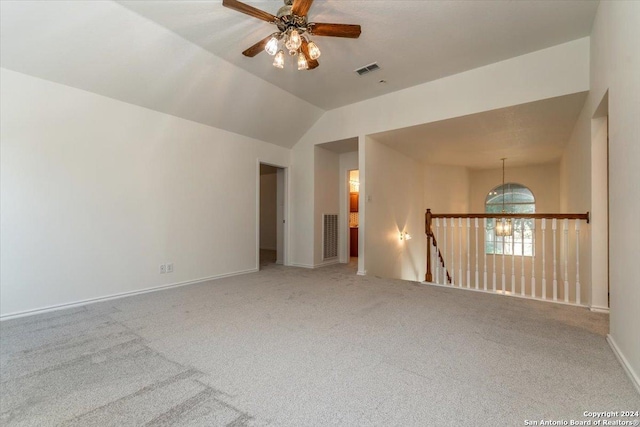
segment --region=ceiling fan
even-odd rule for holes
[[[309,40],[308,35],[353,38],[358,38],[361,33],[361,25],[308,22],[307,14],[314,0],[284,0],[285,5],[278,10],[276,16],[236,0],[222,0],[224,6],[276,25],[278,31],[266,37],[241,53],[248,57],[254,57],[263,50],[274,57],[273,65],[277,68],[284,68],[285,48],[291,56],[298,56],[297,64],[299,70],[311,70],[319,66],[318,58],[321,53],[318,47],[313,41]]]

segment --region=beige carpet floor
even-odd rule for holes
[[[261,272],[3,322],[0,326],[0,424],[8,426],[138,426],[264,426],[524,426],[526,421],[584,419],[584,411],[640,410],[640,398],[605,341],[609,318],[585,309],[378,278],[356,276],[354,266],[337,265],[311,271],[269,264]]]

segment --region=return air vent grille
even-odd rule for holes
[[[338,214],[323,214],[323,260],[325,260],[338,257]]]
[[[378,63],[373,63],[366,66],[360,68],[354,71],[357,73],[361,76],[370,72],[372,72],[380,69],[380,67],[376,64]]]

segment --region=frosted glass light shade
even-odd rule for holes
[[[291,47],[291,50],[295,50],[299,49],[302,43],[302,39],[301,39],[300,35],[296,29],[293,29],[289,35],[289,43]]]
[[[283,50],[279,50],[275,56],[273,64],[273,66],[280,69],[284,68],[284,58],[285,58]]]
[[[308,69],[308,63],[304,55],[305,54],[300,53],[298,56],[298,70],[304,70]]]
[[[265,51],[271,56],[275,55],[278,49],[278,39],[275,37],[271,37],[271,38],[267,43],[265,47]]]
[[[308,43],[308,47],[309,57],[313,60],[315,60],[319,58],[321,54],[321,52],[317,45],[312,41]]]

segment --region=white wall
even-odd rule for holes
[[[424,210],[431,209],[432,213],[465,213],[469,212],[469,171],[466,167],[459,166],[439,165],[429,164],[424,166]]]
[[[414,160],[367,136],[366,141],[366,189],[360,193],[365,202],[366,218],[365,228],[366,238],[365,245],[366,249],[365,268],[368,275],[372,275],[416,281],[423,281],[426,269],[426,240],[424,228],[422,165]],[[412,240],[400,241],[399,232],[407,232],[412,236]]]
[[[3,316],[52,306],[183,282],[255,270],[257,266],[256,247],[257,160],[288,167],[290,151],[280,147],[73,88],[2,69],[1,74],[1,199],[0,308]],[[171,274],[159,274],[159,263],[173,262],[176,270]]]
[[[322,265],[328,262],[331,263],[338,262],[339,258],[328,260],[323,260],[323,250],[322,246],[323,242],[322,229],[323,214],[339,214],[339,154],[316,146],[314,158],[315,189],[314,218],[314,248],[314,267]]]
[[[609,211],[610,289],[611,295],[610,310],[610,340],[635,380],[636,386],[640,392],[640,289],[637,282],[640,275],[640,249],[637,236],[640,236],[640,222],[637,217],[640,207],[640,125],[640,48],[638,44],[640,37],[640,2],[633,1],[601,2],[594,23],[591,38],[591,94],[588,100],[592,116],[608,90],[609,130],[609,189],[610,207]]]
[[[505,165],[505,182],[511,182],[525,185],[532,191],[536,200],[536,211],[543,213],[557,213],[559,209],[559,163],[554,163],[528,166],[524,167],[509,167]],[[473,170],[469,171],[470,189],[470,208],[472,212],[485,212],[485,202],[488,192],[498,185],[502,185],[502,168],[481,170]]]
[[[575,125],[559,165],[560,207],[561,212],[585,212],[591,210],[591,162],[590,129],[591,116],[589,103],[586,101]]]
[[[590,212],[590,224],[581,228],[580,273],[581,280],[588,285],[584,300],[593,309],[606,309],[608,305],[607,299],[608,275],[606,262],[592,262],[592,252],[595,246],[607,257],[606,224],[607,199],[606,178],[606,169],[603,176],[604,182],[604,195],[602,199],[605,203],[592,204],[591,197],[593,172],[591,165],[592,159],[590,135],[591,117],[589,100],[582,109],[567,145],[559,166],[560,213]],[[599,229],[604,231],[604,241],[598,242],[596,238]],[[605,140],[604,161],[605,167],[607,162],[606,142]],[[573,258],[575,254],[570,252],[569,256]],[[599,269],[600,273],[592,274]],[[600,213],[606,214],[603,218]]]
[[[260,249],[277,250],[277,173],[260,175]]]

